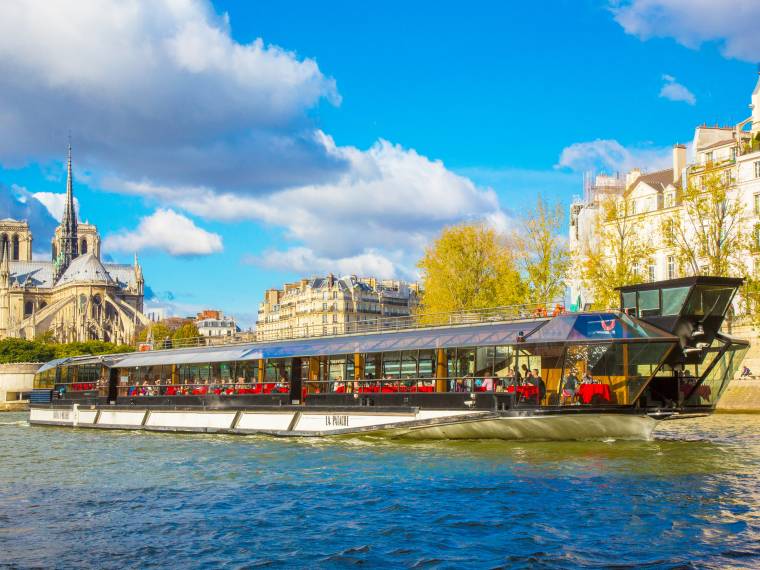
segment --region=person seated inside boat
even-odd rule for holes
[[[460,377],[461,378],[456,378],[454,382],[454,392],[465,392],[467,391],[464,383],[464,379]]]
[[[577,388],[579,384],[579,380],[574,369],[573,368],[564,379],[561,394],[561,405],[566,405],[575,401]]]
[[[581,384],[598,384],[599,382],[593,378],[593,377],[589,371],[586,371],[582,379]]]
[[[540,374],[538,369],[533,369],[532,373],[534,385],[538,388],[538,397],[539,401],[543,401],[546,396],[546,385]]]
[[[490,371],[487,371],[486,374],[481,383],[481,390],[487,392],[494,391],[494,378],[490,375]]]
[[[519,375],[521,385],[527,385],[532,383],[531,377],[532,375],[530,370],[526,364],[522,364],[521,369],[521,373],[517,374]]]

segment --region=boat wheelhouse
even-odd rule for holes
[[[648,438],[658,419],[711,412],[739,365],[749,344],[718,332],[741,280],[694,277],[621,288],[621,310],[569,313],[557,308],[551,317],[538,310],[458,314],[443,324],[405,324],[404,329],[377,322],[363,331],[342,335],[204,347],[178,348],[50,361],[36,375],[30,423],[102,428],[271,434],[285,436],[314,436],[364,433],[421,438],[585,439],[599,437]]]

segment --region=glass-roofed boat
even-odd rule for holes
[[[540,311],[492,311],[449,318],[445,324],[422,320],[389,326],[379,321],[364,329],[341,335],[203,347],[175,348],[92,357],[61,359],[44,364],[37,372],[30,408],[30,423],[92,428],[304,436],[372,434],[394,437],[421,438],[577,439],[612,438],[648,439],[658,420],[682,418],[711,412],[743,359],[749,344],[720,331],[741,279],[692,277],[620,288],[620,310],[569,313],[557,307],[550,316]]]

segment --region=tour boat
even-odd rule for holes
[[[503,439],[570,440],[605,438],[649,439],[658,421],[711,413],[748,350],[748,343],[720,331],[742,279],[699,276],[621,287],[619,309],[583,312],[524,307],[448,315],[445,319],[425,317],[354,323],[348,333],[315,337],[268,340],[186,348],[163,347],[140,352],[59,359],[46,363],[38,370],[30,402],[30,424],[81,428],[292,436],[375,436],[423,439]]]

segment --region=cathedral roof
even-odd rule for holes
[[[96,256],[92,252],[76,257],[70,264],[58,281],[59,284],[63,284],[77,282],[97,282],[113,284],[114,282],[108,271]]]
[[[48,288],[52,287],[54,283],[53,276],[53,266],[52,262],[46,261],[10,261],[10,272],[11,270],[10,281],[11,285],[44,288]]]

